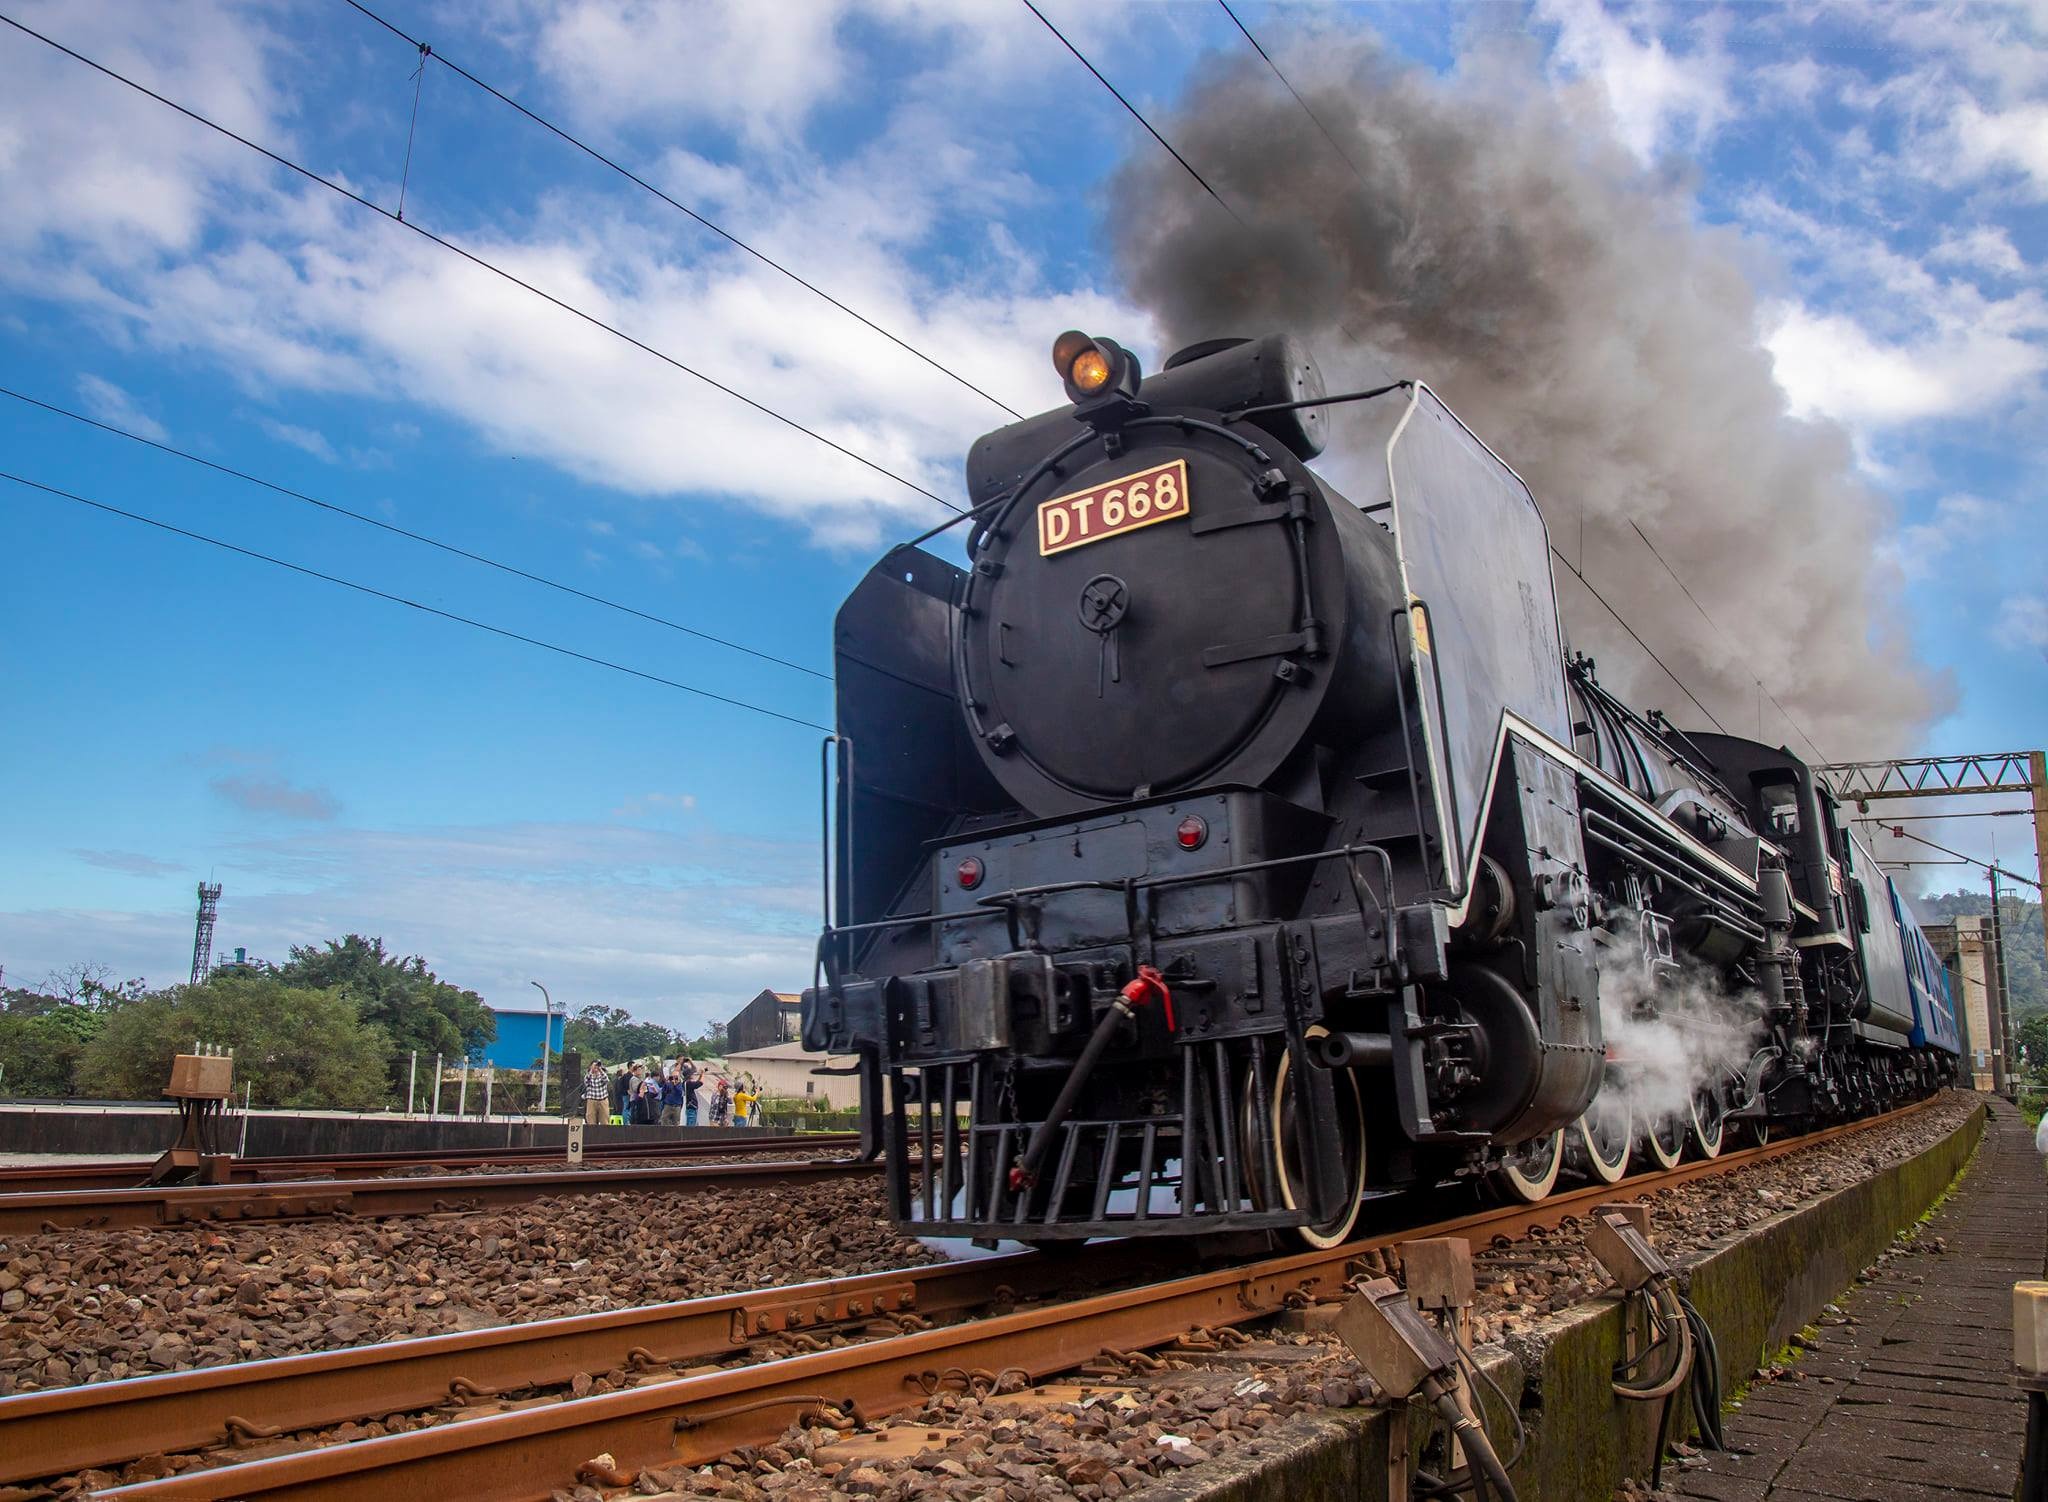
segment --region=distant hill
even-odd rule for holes
[[[2042,905],[2001,892],[2001,923],[2006,946],[2006,970],[2011,992],[2011,1009],[2015,1014],[2048,1010],[2048,952],[2044,952]],[[1959,891],[1914,899],[1914,906],[1926,922],[1958,916],[1989,916],[1991,908],[1989,891]]]

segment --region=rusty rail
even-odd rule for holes
[[[343,1214],[369,1218],[478,1210],[563,1194],[618,1193],[686,1193],[720,1189],[784,1186],[871,1176],[880,1170],[874,1162],[824,1160],[644,1166],[550,1172],[462,1174],[408,1178],[310,1179],[244,1184],[0,1193],[0,1234],[123,1226],[189,1225]]]
[[[608,1450],[626,1467],[712,1459],[739,1445],[769,1440],[814,1396],[851,1402],[872,1418],[921,1402],[920,1374],[955,1367],[1022,1368],[1035,1379],[1069,1369],[1109,1347],[1128,1350],[1161,1344],[1198,1325],[1237,1324],[1278,1311],[1294,1298],[1338,1295],[1362,1253],[1419,1235],[1520,1236],[1539,1226],[1554,1227],[1606,1200],[1649,1193],[1771,1159],[1916,1113],[1920,1106],[1629,1180],[1371,1237],[1325,1252],[1301,1253],[1059,1305],[368,1440],[257,1460],[116,1489],[105,1496],[219,1498],[292,1492],[321,1497],[541,1497],[591,1455]],[[1081,1264],[1034,1253],[667,1305],[0,1399],[0,1455],[64,1456],[34,1474],[222,1443],[228,1413],[247,1430],[289,1431],[447,1403],[459,1380],[471,1392],[563,1382],[577,1371],[608,1369],[640,1347],[648,1364],[729,1354],[768,1333],[860,1318],[862,1313],[956,1313],[987,1303],[997,1282],[1026,1295],[1069,1287],[1078,1271],[1098,1278],[1142,1271],[1152,1246],[1116,1242]],[[0,1479],[30,1479],[17,1462]]]
[[[437,1167],[464,1169],[565,1163],[565,1148],[559,1146],[432,1150],[400,1150],[239,1158],[228,1166],[230,1184],[290,1179],[365,1177]],[[586,1166],[653,1158],[699,1158],[854,1146],[858,1133],[817,1133],[767,1138],[742,1136],[730,1142],[697,1139],[595,1144],[585,1148]],[[0,1167],[0,1194],[139,1187],[155,1165],[153,1158],[99,1162]]]
[[[923,1403],[926,1377],[953,1368],[1020,1369],[1034,1382],[1073,1368],[1108,1349],[1143,1349],[1166,1343],[1191,1328],[1235,1325],[1278,1312],[1294,1297],[1334,1297],[1342,1293],[1361,1253],[1421,1234],[1519,1235],[1536,1225],[1555,1225],[1598,1202],[1658,1189],[1776,1157],[1910,1114],[1919,1106],[1633,1180],[1362,1241],[1008,1315],[343,1445],[320,1448],[101,1492],[107,1498],[219,1499],[290,1495],[325,1502],[416,1494],[445,1502],[491,1502],[544,1497],[594,1454],[609,1452],[623,1472],[647,1466],[708,1462],[742,1445],[766,1443],[821,1397],[873,1419]]]

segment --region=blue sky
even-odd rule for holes
[[[167,982],[188,965],[194,882],[224,883],[220,940],[265,955],[353,929],[375,933],[491,998],[523,1006],[532,977],[572,1004],[620,1002],[680,1026],[727,1014],[762,986],[801,986],[816,916],[816,734],[440,621],[1,482],[0,695],[11,731],[0,743],[0,962],[11,982],[81,959]],[[935,520],[933,503],[13,32],[0,29],[0,385],[799,663],[827,667],[832,609],[881,544]],[[2048,367],[2048,12],[2025,8],[1627,8],[1548,0],[1533,7],[1237,7],[1282,67],[1308,68],[1333,33],[1364,32],[1451,88],[1477,49],[1508,47],[1592,141],[1617,146],[1738,258],[1790,412],[1841,429],[1890,519],[1840,552],[1874,581],[1940,692],[1936,716],[1901,735],[1929,752],[2033,747],[2048,738],[2048,549],[2041,541],[2043,370]],[[385,1],[373,7],[447,57],[566,126],[1020,411],[1052,403],[1049,338],[1072,324],[1155,343],[1108,250],[1116,164],[1155,145],[1022,6],[987,0],[641,5],[618,0]],[[448,236],[937,493],[957,496],[964,447],[1004,414],[435,65],[426,69],[405,192],[407,220]],[[0,397],[0,469],[536,637],[822,724],[831,718],[826,684],[471,564]],[[339,0],[245,5],[0,1],[1,10],[391,207],[397,202],[419,57]],[[1187,109],[1190,70],[1246,43],[1219,7],[1048,5],[1074,42],[1162,124]],[[1953,832],[2031,872],[2024,821],[1975,820]]]

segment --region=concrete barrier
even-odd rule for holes
[[[1690,1298],[1714,1330],[1722,1359],[1722,1391],[1734,1393],[1926,1211],[1965,1168],[1982,1135],[1986,1110],[1981,1105],[1957,1130],[1925,1152],[1818,1200],[1722,1238],[1685,1262]],[[1624,1344],[1623,1304],[1601,1296],[1549,1317],[1500,1347],[1481,1348],[1478,1357],[1519,1411],[1528,1433],[1528,1451],[1513,1475],[1521,1502],[1575,1502],[1610,1496],[1623,1480],[1649,1476],[1660,1405],[1619,1400],[1609,1385]],[[1386,1498],[1389,1424],[1385,1410],[1355,1409],[1298,1417],[1224,1457],[1138,1494],[1150,1502],[1348,1502]],[[1514,1425],[1497,1401],[1482,1393],[1489,1431],[1503,1450]],[[1679,1440],[1694,1430],[1683,1391],[1673,1400],[1669,1436]]]
[[[313,1114],[257,1111],[249,1113],[246,1154],[256,1157],[396,1151],[427,1151],[509,1147],[566,1148],[566,1125],[558,1118],[480,1120],[373,1115]],[[152,1158],[169,1146],[179,1130],[174,1107],[50,1106],[0,1108],[0,1154],[97,1154]],[[620,1143],[743,1141],[794,1135],[790,1128],[760,1128],[603,1126],[586,1128],[585,1146]],[[231,1148],[241,1143],[241,1117],[231,1111],[224,1121],[224,1139]]]

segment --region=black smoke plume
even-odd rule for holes
[[[1395,375],[1423,377],[1528,480],[1544,508],[1554,545],[1592,581],[1729,731],[1813,752],[1764,691],[1834,760],[1898,752],[1948,706],[1951,686],[1915,659],[1892,568],[1877,547],[1890,525],[1888,509],[1858,476],[1848,436],[1836,424],[1792,419],[1765,348],[1745,247],[1733,232],[1700,225],[1684,184],[1647,172],[1602,130],[1579,121],[1518,55],[1471,56],[1446,80],[1394,63],[1363,39],[1326,37],[1281,59],[1313,118],[1256,56],[1216,58],[1202,68],[1164,132],[1236,213],[1236,222],[1146,137],[1111,183],[1119,258],[1131,293],[1157,320],[1168,347],[1215,335],[1290,330],[1309,340],[1334,391]],[[1572,645],[1597,655],[1604,680],[1641,706],[1667,708],[1681,725],[1706,727],[1703,716],[1561,566],[1558,595]],[[1671,580],[1632,522],[1685,580],[1718,630]],[[1332,449],[1342,450],[1345,409],[1337,408]]]

